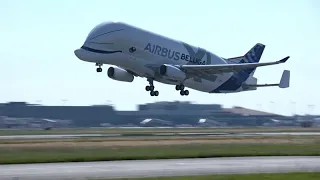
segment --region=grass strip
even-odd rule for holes
[[[244,174],[224,175],[215,175],[195,176],[190,176],[170,177],[164,177],[144,178],[132,178],[116,179],[119,180],[258,180],[262,179],[267,180],[319,180],[320,178],[320,173],[308,172],[302,173],[277,173],[251,174]],[[106,179],[88,179],[91,180],[108,180]]]
[[[249,136],[251,137],[234,136],[230,137],[226,136],[196,136],[192,137],[174,136],[168,136],[164,137],[160,136],[142,137],[106,137],[80,138],[70,139],[66,138],[56,139],[16,139],[0,140],[0,145],[3,144],[28,144],[43,143],[66,142],[73,142],[77,143],[86,142],[98,142],[117,141],[115,142],[124,141],[149,141],[174,140],[178,140],[182,141],[191,140],[239,140],[240,143],[242,139],[243,140],[248,140],[248,139],[259,142],[259,140],[294,140],[298,141],[298,140],[302,141],[307,140],[312,140],[316,141],[320,144],[320,136],[305,136],[293,135],[291,136],[285,135],[281,136]]]
[[[0,164],[36,163],[70,162],[100,161],[121,160],[131,160],[162,159],[185,158],[197,158],[220,157],[268,156],[316,156],[320,155],[320,143],[290,144],[269,144],[197,144],[175,145],[153,146],[136,146],[128,147],[124,146],[104,147],[77,147],[76,145],[69,147],[43,147],[39,146],[35,147],[4,147],[0,148]]]

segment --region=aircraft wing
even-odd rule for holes
[[[207,65],[182,65],[178,67],[187,73],[195,74],[205,74],[207,75],[224,73],[233,72],[237,72],[248,69],[253,69],[259,67],[272,65],[284,63],[291,57],[289,56],[286,57],[278,61],[273,62],[259,63],[252,63],[232,64],[227,64]]]

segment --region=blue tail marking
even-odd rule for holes
[[[253,69],[247,69],[237,72],[236,72],[224,83],[216,89],[211,92],[214,93],[219,93],[222,91],[234,91],[240,88],[244,82],[248,79],[250,75],[252,75],[256,68],[251,68]],[[244,56],[238,58],[242,58],[241,59],[239,62],[239,64],[244,63],[258,63],[260,60],[262,56],[263,52],[266,46],[260,43],[258,43],[248,51]]]
[[[265,48],[265,45],[261,44],[262,43],[257,43],[254,47],[249,50],[243,57],[243,59],[239,62],[242,63],[258,63],[260,60],[262,55]]]
[[[262,43],[258,43],[253,47],[244,55],[242,59],[239,63],[258,63],[260,60],[262,56],[263,52],[265,48],[265,45],[261,44]],[[242,83],[242,82],[246,81],[249,76],[252,75],[256,68],[251,68],[253,69],[246,69],[237,73],[234,74],[238,76],[240,82]]]

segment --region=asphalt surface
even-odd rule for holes
[[[248,157],[226,158],[189,159],[154,160],[145,160],[97,162],[71,163],[34,164],[4,165],[0,165],[0,180],[47,180],[78,179],[97,178],[117,178],[140,177],[172,176],[191,175],[220,174],[235,174],[258,173],[300,172],[320,172],[320,156],[316,157]]]
[[[0,140],[26,139],[74,139],[79,138],[100,137],[140,137],[161,136],[190,136],[188,137],[197,136],[218,136],[239,137],[244,136],[242,137],[255,136],[281,136],[285,135],[290,136],[320,136],[320,132],[264,132],[261,132],[257,133],[146,133],[136,134],[138,133],[130,134],[70,134],[48,135],[18,135],[0,136]]]

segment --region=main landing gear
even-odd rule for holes
[[[149,86],[146,86],[145,89],[146,91],[150,91],[150,95],[153,96],[158,96],[159,94],[160,93],[153,88],[155,88],[153,84],[153,79],[149,79],[148,77],[147,81],[149,82]],[[176,85],[176,87],[175,87],[177,91],[180,91],[180,95],[183,96],[187,96],[189,95],[189,91],[184,89],[185,88],[183,84],[179,84],[181,85]]]
[[[102,72],[102,68],[100,67],[104,64],[100,63],[95,63],[97,64],[95,65],[99,67],[95,70],[98,72]]]
[[[158,91],[154,91],[154,89],[153,80],[151,79],[147,79],[148,83],[149,81],[149,86],[146,86],[145,89],[146,91],[150,91],[150,95],[153,96],[158,96],[159,94],[159,92]]]
[[[188,90],[184,90],[185,86],[184,88],[184,85],[180,84],[182,85],[176,85],[175,89],[178,91],[180,90],[180,95],[182,96],[186,95],[184,96],[187,96],[189,95],[189,91]]]

